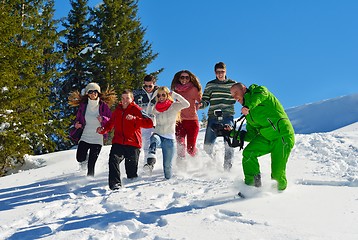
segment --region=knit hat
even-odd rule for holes
[[[97,90],[100,94],[101,90],[100,92],[100,86],[96,83],[92,83],[94,82],[90,83],[86,86],[85,90],[85,94],[88,94],[88,91],[93,90]]]

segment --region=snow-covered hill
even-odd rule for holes
[[[179,168],[174,161],[174,177],[170,180],[164,180],[160,150],[153,175],[148,176],[140,169],[140,178],[131,181],[122,176],[124,188],[117,192],[109,191],[107,184],[109,146],[104,147],[99,157],[94,178],[87,178],[84,172],[79,171],[75,157],[76,149],[38,156],[29,156],[26,164],[19,173],[0,178],[0,239],[20,240],[31,239],[152,239],[160,240],[179,239],[232,239],[313,240],[358,240],[358,143],[358,94],[310,104],[287,110],[296,130],[296,143],[287,166],[288,188],[282,193],[275,191],[275,183],[270,180],[270,156],[260,158],[263,183],[263,187],[259,189],[245,186],[242,181],[241,152],[235,148],[235,161],[232,170],[228,173],[223,171],[223,143],[221,139],[215,146],[216,159],[212,159],[203,152],[204,131],[200,131],[198,142],[200,152],[196,158],[189,158],[186,169]],[[244,192],[248,198],[244,199],[237,196],[238,191]],[[124,165],[120,167],[124,174]],[[141,160],[140,167],[145,162]]]
[[[263,179],[263,187],[259,189],[244,186],[242,182],[241,153],[236,148],[234,168],[228,173],[223,171],[223,150],[221,141],[216,145],[217,159],[213,160],[201,151],[197,158],[188,160],[187,170],[180,169],[174,164],[174,177],[170,180],[164,180],[160,159],[151,177],[141,173],[139,178],[133,181],[127,180],[123,174],[124,188],[117,192],[111,192],[107,186],[108,169],[107,164],[110,146],[104,147],[99,157],[95,178],[87,178],[84,172],[79,172],[75,157],[75,150],[66,151],[39,156],[30,156],[28,161],[39,168],[23,171],[0,179],[0,239],[20,240],[29,239],[154,239],[158,240],[181,239],[198,240],[236,239],[245,240],[259,239],[272,240],[334,240],[338,239],[351,240],[358,239],[358,132],[353,130],[309,134],[305,135],[297,134],[295,146],[288,164],[287,172],[289,184],[288,189],[281,193],[277,192],[270,178],[270,157],[266,156],[260,159]],[[249,198],[243,199],[237,197],[238,191],[244,191]],[[201,150],[204,135],[201,131],[198,141]],[[125,167],[121,165],[122,173]]]
[[[318,132],[327,132],[335,130],[356,122],[358,122],[358,93],[327,100],[326,100],[288,109],[286,111],[289,116],[294,127],[296,133],[303,134]]]

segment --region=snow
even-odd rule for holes
[[[235,163],[230,173],[223,171],[223,144],[220,139],[215,146],[216,156],[214,161],[203,152],[204,131],[199,132],[198,146],[201,150],[197,158],[188,158],[186,168],[173,162],[174,177],[168,181],[164,179],[163,174],[160,148],[158,152],[158,160],[152,175],[147,175],[140,169],[140,177],[134,181],[126,179],[123,162],[121,168],[124,187],[118,191],[113,192],[107,187],[109,146],[104,146],[97,162],[95,178],[89,178],[81,171],[75,159],[76,149],[43,155],[27,157],[27,166],[21,172],[0,178],[0,239],[154,239],[158,240],[179,239],[230,239],[315,240],[358,240],[358,132],[357,123],[330,132],[305,134],[296,134],[296,142],[287,166],[288,188],[282,192],[275,191],[275,184],[270,178],[270,159],[268,155],[260,158],[263,185],[260,189],[244,186],[241,162],[241,152],[235,148]],[[245,199],[236,196],[239,191],[245,194]],[[139,167],[145,162],[141,159]]]
[[[296,133],[304,134],[318,132],[329,132],[343,127],[353,123],[358,122],[358,93],[321,101],[287,109],[287,113],[292,122]]]

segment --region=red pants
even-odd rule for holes
[[[197,138],[199,131],[199,124],[198,120],[182,120],[181,122],[177,123],[176,128],[177,151],[178,158],[179,157],[184,158],[185,156],[185,152],[187,151],[189,155],[194,156],[196,155],[197,151],[196,144]],[[185,137],[187,142],[185,144]]]

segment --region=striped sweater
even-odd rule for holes
[[[230,88],[235,82],[234,80],[228,79],[221,81],[217,79],[208,82],[205,87],[201,102],[202,104],[201,109],[203,109],[210,105],[208,112],[208,117],[214,117],[214,111],[220,109],[221,109],[224,117],[230,116],[234,116],[235,114],[234,108],[235,100],[230,93]]]

